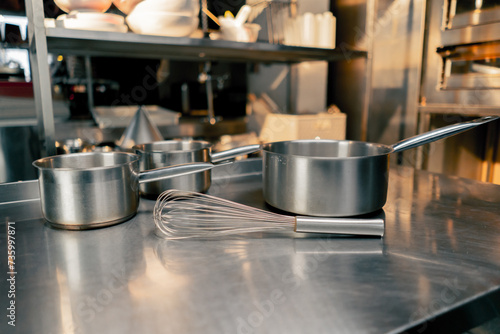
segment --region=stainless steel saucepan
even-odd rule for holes
[[[455,124],[418,135],[391,145],[351,141],[323,140],[303,140],[276,142],[263,145],[263,194],[266,202],[279,209],[301,215],[308,215],[337,217],[358,215],[373,212],[383,207],[386,202],[389,173],[389,155],[441,139],[470,129],[499,118],[498,116],[487,116],[472,121]]]
[[[101,227],[116,224],[127,220],[136,214],[139,202],[139,184],[155,181],[165,178],[175,177],[211,169],[215,166],[210,163],[196,163],[157,169],[144,172],[139,172],[139,164],[140,156],[132,153],[114,152],[95,152],[91,153],[77,153],[47,157],[34,161],[33,165],[38,169],[38,177],[42,212],[45,219],[54,226],[67,229],[87,229]]]
[[[142,171],[175,165],[198,162],[207,162],[216,163],[239,156],[253,153],[261,150],[260,145],[251,145],[239,147],[216,153],[211,152],[212,144],[206,141],[186,140],[167,140],[133,146],[134,152],[141,156],[140,163],[140,170]],[[211,170],[201,172],[174,178],[160,180],[155,182],[144,183],[140,185],[140,194],[145,197],[155,199],[164,191],[168,189],[174,189],[198,192],[206,192],[209,188],[211,184]]]

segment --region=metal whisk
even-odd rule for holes
[[[256,232],[266,232],[287,231],[337,234],[360,235],[382,236],[384,232],[384,220],[379,218],[334,218],[312,217],[296,217],[273,213],[209,195],[193,192],[177,190],[167,190],[158,197],[153,212],[155,224],[164,237],[168,239],[207,238],[226,235]]]

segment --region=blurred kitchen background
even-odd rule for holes
[[[336,19],[334,47],[344,55],[340,60],[277,64],[263,62],[213,61],[209,62],[173,59],[142,59],[76,56],[69,54],[49,54],[49,63],[57,153],[97,149],[114,149],[140,105],[148,106],[150,119],[165,138],[201,138],[214,142],[217,148],[306,136],[369,141],[390,144],[424,131],[481,115],[500,115],[500,0],[362,0],[278,1],[294,8],[293,14],[300,17],[330,11]],[[4,0],[0,5],[1,42],[0,55],[0,183],[36,178],[31,162],[43,154],[35,106],[30,65],[26,6],[24,0]],[[392,163],[500,184],[500,157],[498,121],[486,126],[392,157]],[[266,132],[265,118],[284,114],[303,116],[286,122],[301,122],[310,117],[322,126],[303,133],[282,130]],[[216,16],[223,16],[228,10],[235,15],[246,0],[207,0],[207,9]],[[200,11],[198,38],[217,38],[217,25]],[[253,21],[261,25],[257,40],[260,44],[270,42],[268,10]],[[45,19],[56,18],[65,13],[51,0],[44,0]],[[107,12],[125,16],[116,6],[112,5]],[[366,56],[360,58],[352,50],[366,51]]]

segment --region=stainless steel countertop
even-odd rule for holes
[[[152,215],[153,201],[142,199],[138,215],[126,223],[102,229],[86,231],[56,230],[46,225],[41,217],[40,204],[33,194],[37,182],[0,185],[0,191],[8,192],[14,202],[0,204],[1,293],[3,301],[7,294],[6,224],[15,221],[17,333],[350,333],[445,332],[461,331],[485,321],[500,311],[500,186],[400,167],[391,169],[388,202],[383,209],[386,219],[385,238],[318,237],[313,235],[261,234],[203,241],[199,240],[167,241],[156,236]],[[260,159],[240,162],[215,169],[211,194],[265,209],[261,193]],[[6,318],[6,304],[2,304],[1,333],[10,333]]]

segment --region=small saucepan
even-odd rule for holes
[[[418,135],[391,145],[351,141],[325,140],[300,140],[269,143],[263,145],[263,193],[265,201],[278,209],[302,215],[339,217],[359,215],[373,212],[383,207],[386,202],[389,173],[389,155],[441,139],[470,129],[499,118],[498,116],[487,116],[472,121],[455,124]]]
[[[200,162],[207,162],[216,163],[236,157],[253,153],[261,150],[261,145],[249,145],[231,149],[215,153],[211,153],[212,144],[206,141],[186,140],[167,140],[138,145],[134,146],[135,153],[141,156],[140,163],[140,170],[142,171],[182,164]],[[206,192],[209,188],[211,184],[211,170],[206,171],[169,179],[165,179],[154,182],[145,183],[140,185],[140,194],[145,197],[155,199],[164,191],[168,189],[174,189],[198,192]]]
[[[170,178],[211,169],[215,166],[210,163],[197,163],[139,172],[139,155],[121,152],[94,152],[90,153],[79,153],[51,156],[34,161],[33,165],[38,169],[38,176],[41,204],[43,216],[52,225],[60,228],[77,230],[94,228],[112,225],[128,220],[136,214],[139,202],[139,184],[155,181],[164,178]]]

